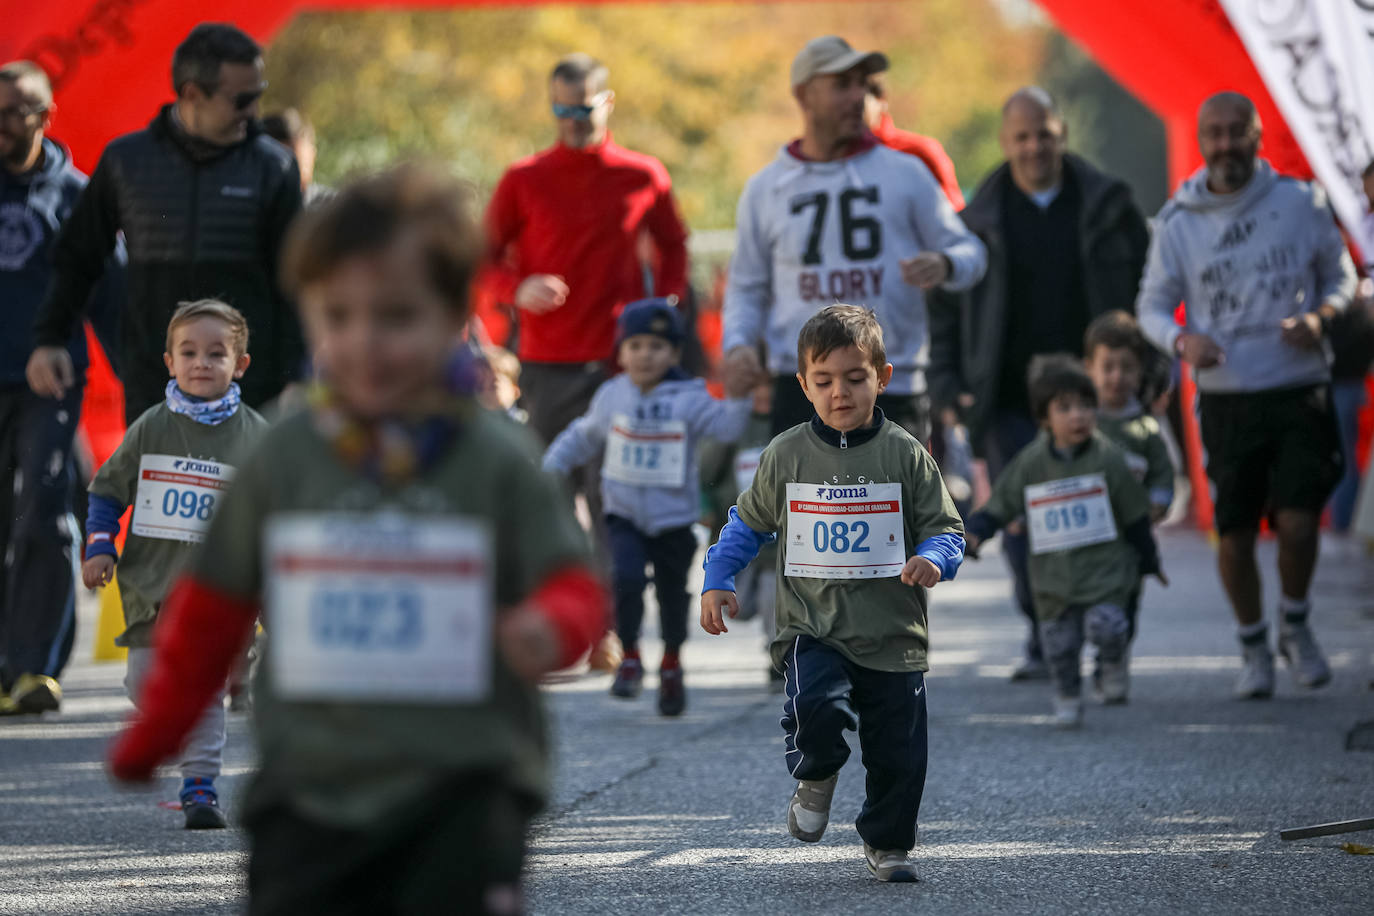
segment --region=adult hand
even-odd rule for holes
[[[901,260],[900,265],[903,280],[910,285],[917,286],[924,290],[929,290],[947,281],[951,272],[949,259],[940,252],[924,252],[914,257]]]
[[[1317,313],[1310,312],[1284,319],[1280,324],[1281,332],[1281,338],[1285,344],[1301,349],[1309,349],[1317,347],[1320,343],[1322,335],[1322,329],[1320,317]]]
[[[1170,583],[1162,567],[1158,570],[1154,574],[1157,579],[1163,586],[1168,587]]]
[[[725,354],[722,365],[722,374],[725,387],[732,392],[746,392],[762,382],[767,377],[756,350],[748,346],[737,346]]]
[[[929,588],[941,581],[941,574],[939,568],[931,561],[923,557],[913,556],[906,563],[901,573],[900,578],[903,583],[909,586],[919,585]]]
[[[114,565],[114,558],[108,554],[99,554],[84,560],[81,568],[83,585],[90,590],[108,584],[113,577]]]
[[[26,377],[31,390],[39,396],[59,399],[63,397],[68,389],[75,385],[75,371],[71,357],[65,347],[57,346],[39,346],[32,352],[26,367]]]
[[[558,636],[552,623],[532,605],[525,604],[506,612],[499,617],[497,625],[497,641],[503,657],[510,668],[525,681],[533,682],[555,667],[559,656]]]
[[[548,274],[536,274],[527,277],[518,285],[514,298],[516,307],[537,314],[547,313],[564,305],[569,294],[570,289],[562,277]]]
[[[738,616],[739,608],[736,593],[724,590],[715,589],[704,592],[701,598],[700,622],[703,629],[714,636],[729,632],[724,623],[724,615],[727,614],[732,619]]]
[[[1185,332],[1177,337],[1176,348],[1182,359],[1200,370],[1224,364],[1225,354],[1221,347],[1207,335]]]

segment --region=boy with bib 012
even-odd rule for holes
[[[765,544],[777,539],[779,584],[772,660],[784,673],[785,761],[798,783],[786,812],[790,835],[805,842],[819,842],[827,825],[838,773],[850,754],[842,731],[857,729],[867,775],[866,800],[856,822],[869,870],[881,881],[916,881],[909,854],[914,845],[927,765],[926,698],[928,588],[955,576],[963,555],[962,524],[933,459],[919,441],[885,416],[875,403],[893,373],[874,312],[853,305],[835,305],[823,309],[804,324],[798,339],[798,381],[815,411],[812,419],[777,436],[763,451],[752,483],[740,496],[716,545],[707,553],[700,625],[710,634],[726,632],[724,617],[739,614],[734,578]]]
[[[234,475],[236,462],[266,433],[267,421],[241,401],[237,382],[249,365],[247,321],[236,309],[213,299],[180,304],[168,324],[164,359],[172,379],[167,383],[165,400],[137,417],[111,458],[99,469],[90,486],[83,582],[90,589],[110,582],[116,565],[126,627],[115,644],[128,647],[126,690],[137,705],[153,659],[153,629],[169,588],[204,535]],[[213,780],[220,774],[226,731],[224,683],[220,683],[187,740],[182,754],[180,799],[187,829],[226,827]],[[123,513],[129,506],[134,510],[122,557],[114,546]]]
[[[1096,645],[1103,703],[1123,703],[1129,688],[1128,644],[1130,629],[1127,608],[1143,576],[1152,574],[1167,586],[1151,527],[1147,494],[1130,469],[1124,452],[1096,429],[1097,390],[1080,361],[1066,354],[1035,357],[1028,372],[1031,410],[1043,429],[1038,438],[1017,454],[995,482],[988,502],[966,523],[970,553],[1004,526],[1024,518],[1030,544],[1029,573],[1040,635],[1056,690],[1053,706],[1054,725],[1075,728],[1082,722],[1081,655],[1085,640]]]
[[[468,314],[468,288],[483,248],[464,185],[426,166],[404,165],[360,180],[296,219],[283,252],[283,276],[300,306],[321,380],[307,407],[279,421],[244,460],[203,544],[164,603],[155,658],[136,718],[109,752],[116,779],[141,782],[178,747],[207,699],[222,685],[261,616],[266,635],[256,675],[253,709],[260,767],[245,795],[243,821],[249,835],[249,911],[255,915],[318,912],[517,912],[528,821],[548,795],[548,740],[536,681],[586,652],[604,617],[605,593],[590,570],[589,546],[555,480],[538,469],[539,452],[526,430],[481,407],[453,363]]]
[[[643,668],[638,641],[643,617],[646,563],[651,564],[664,650],[659,676],[658,711],[666,717],[682,714],[687,701],[679,650],[686,639],[688,607],[687,576],[698,546],[691,526],[699,517],[701,503],[697,447],[704,435],[725,443],[739,439],[748,424],[751,402],[745,395],[718,401],[709,394],[703,380],[691,378],[678,366],[685,328],[674,298],[655,298],[627,304],[617,323],[617,360],[624,371],[599,386],[587,411],[556,437],[544,455],[544,469],[564,476],[591,460],[602,460],[601,490],[612,569],[616,627],[625,654],[610,689],[611,695],[631,700],[642,692]]]

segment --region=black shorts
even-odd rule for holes
[[[1343,471],[1341,446],[1328,384],[1248,393],[1202,393],[1199,400],[1201,436],[1206,455],[1207,473],[1214,486],[1215,526],[1220,534],[1237,529],[1257,529],[1261,518],[1278,510],[1293,509],[1320,513]]]

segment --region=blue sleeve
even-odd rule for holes
[[[933,536],[918,545],[916,554],[930,561],[939,569],[942,582],[954,579],[963,560],[965,543],[964,539],[959,533],[950,532]]]
[[[127,508],[113,499],[89,493],[88,500],[86,558],[107,554],[118,559],[118,553],[114,542],[120,531],[119,519]]]
[[[776,533],[760,533],[747,526],[740,518],[736,507],[731,507],[727,524],[723,527],[718,542],[708,549],[703,566],[705,572],[702,592],[716,590],[735,591],[734,577],[753,561],[762,547],[776,539]]]

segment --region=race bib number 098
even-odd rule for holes
[[[235,474],[235,468],[219,462],[166,455],[146,454],[141,459],[135,498],[131,532],[141,537],[192,542],[202,541],[221,497]]]
[[[1107,485],[1103,474],[1089,474],[1025,487],[1026,516],[1032,551],[1036,555],[1116,540],[1117,531],[1109,499]]]
[[[906,561],[901,504],[901,487],[899,483],[868,484],[849,487],[796,483],[788,483],[786,487],[788,514],[784,575],[805,578],[874,578],[899,576]]]

